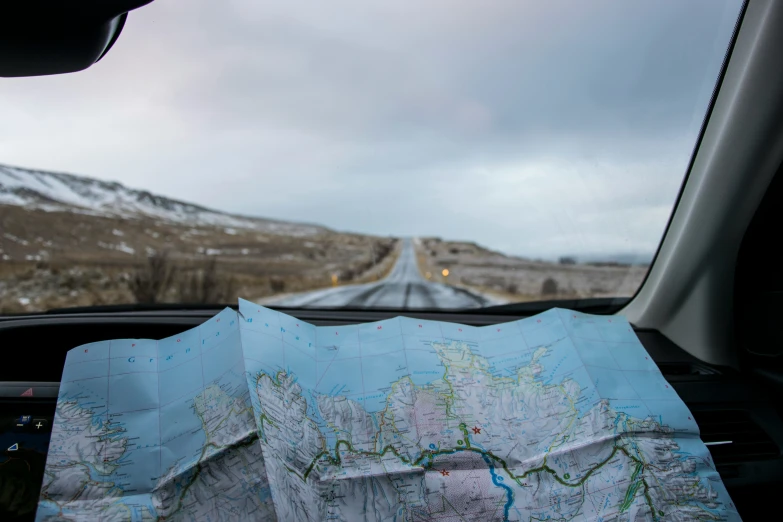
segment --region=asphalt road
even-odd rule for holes
[[[274,305],[296,307],[313,307],[388,308],[451,309],[474,308],[490,304],[484,297],[463,289],[429,281],[423,277],[418,270],[414,245],[410,239],[404,239],[400,255],[391,272],[386,278],[378,282],[358,285],[347,285],[290,296],[269,302]]]

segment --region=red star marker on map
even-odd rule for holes
[[[439,470],[442,476],[449,476],[449,471],[445,470]]]
[[[481,429],[477,427],[473,427],[472,430],[474,434],[479,434],[481,433]]]

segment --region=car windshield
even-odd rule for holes
[[[587,2],[372,1],[294,2],[188,0],[155,2],[130,13],[122,34],[108,54],[91,68],[74,74],[2,80],[0,90],[0,314],[74,307],[133,304],[210,304],[235,302],[238,296],[269,305],[319,308],[470,309],[511,303],[632,297],[645,278],[674,206],[705,119],[742,6],[741,1]]]

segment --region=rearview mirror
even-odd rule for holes
[[[3,0],[0,4],[0,77],[36,76],[67,73],[86,69],[102,58],[116,41],[124,25],[129,11],[149,3],[153,0]]]

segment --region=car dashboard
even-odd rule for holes
[[[200,324],[219,310],[131,311],[125,312],[46,314],[0,318],[0,346],[5,347],[0,373],[0,482],[4,493],[0,498],[0,520],[33,520],[42,481],[63,364],[68,350],[85,343],[118,338],[164,338]],[[770,396],[759,384],[730,368],[709,365],[693,357],[657,331],[636,328],[635,333],[663,374],[692,412],[719,472],[741,515],[747,518],[767,488],[770,492],[783,482],[783,421]],[[379,320],[399,315],[393,311],[362,311],[287,309],[286,313],[319,326],[353,324]],[[522,317],[465,313],[405,312],[408,316],[479,326],[514,320]]]

